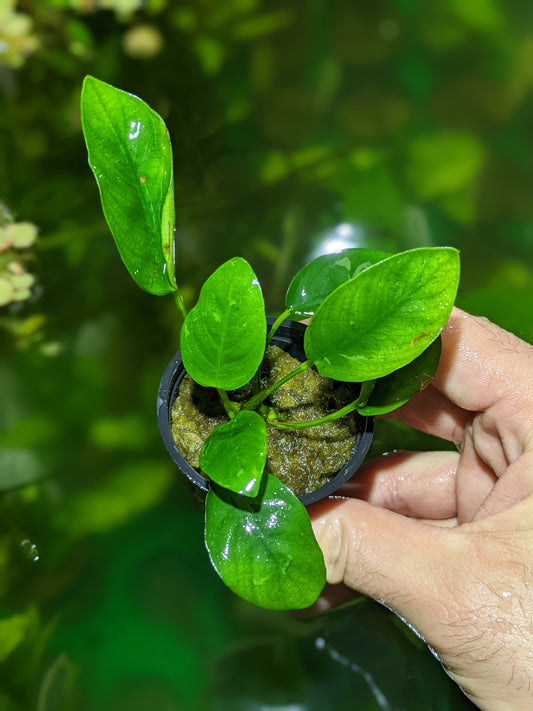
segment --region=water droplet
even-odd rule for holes
[[[130,134],[129,132],[128,137],[131,141],[132,140],[138,137],[140,132],[141,126],[141,122],[137,121],[131,121],[130,124]]]
[[[39,553],[36,545],[32,541],[28,539],[24,539],[20,544],[21,549],[27,558],[33,562],[37,562],[39,559]]]

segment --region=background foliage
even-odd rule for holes
[[[491,318],[532,342],[533,250],[532,151],[533,15],[526,0],[436,0],[430,4],[415,0],[178,0],[4,0],[0,5],[0,214],[0,708],[4,710],[138,709],[351,708],[355,697],[361,709],[455,709],[469,707],[409,631],[382,609],[366,602],[322,619],[304,622],[253,608],[235,598],[215,579],[202,546],[201,519],[184,484],[167,460],[155,425],[155,395],[161,373],[178,345],[173,303],[142,294],[122,268],[104,221],[83,145],[78,107],[82,79],[88,73],[141,96],[164,117],[173,140],[177,213],[178,277],[190,307],[206,275],[236,253],[250,260],[263,285],[269,310],[281,309],[289,278],[308,258],[329,249],[355,245],[387,251],[420,246],[451,245],[461,249],[463,273],[459,305]],[[380,422],[373,451],[401,447],[426,448],[435,443],[397,425]]]

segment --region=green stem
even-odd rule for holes
[[[272,325],[269,332],[267,337],[266,344],[268,346],[272,339],[274,335],[283,321],[286,320],[291,313],[291,309],[287,309],[281,313]]]
[[[270,387],[254,395],[248,402],[243,405],[243,409],[248,410],[254,410],[269,396],[282,385],[300,373],[305,371],[313,365],[313,360],[306,360],[291,372],[284,376]]]
[[[288,309],[281,313],[280,315],[272,325],[267,335],[265,349],[270,343],[274,335],[283,321],[290,315],[291,311]],[[252,382],[252,392],[254,396],[259,392],[260,388],[261,374],[261,364],[253,377]]]
[[[359,409],[366,406],[369,398],[373,391],[375,386],[376,380],[375,379],[371,380],[365,381],[361,384],[361,389],[357,400]]]
[[[173,293],[174,300],[181,315],[184,321],[187,316],[187,311],[183,302],[179,289],[177,289],[171,293]]]
[[[334,412],[317,419],[300,422],[285,422],[277,420],[271,420],[270,423],[278,429],[287,430],[294,430],[312,427],[334,421],[366,405],[369,397],[375,385],[375,380],[362,382],[361,390],[358,398],[344,407]]]
[[[220,400],[226,412],[230,419],[231,419],[236,415],[240,408],[239,404],[230,400],[227,392],[221,389],[217,388],[217,392]]]

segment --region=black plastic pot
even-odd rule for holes
[[[203,475],[188,463],[175,444],[171,431],[171,409],[182,379],[186,373],[182,363],[180,351],[178,351],[169,363],[162,377],[157,398],[157,416],[162,439],[172,459],[184,475],[203,492],[208,492],[209,482]],[[342,469],[323,486],[312,492],[299,497],[301,502],[306,505],[316,502],[334,493],[355,473],[365,458],[373,438],[373,417],[357,416],[357,432],[355,445],[350,457]],[[297,322],[285,321],[278,329],[271,343],[281,348],[300,361],[306,360],[303,346],[303,342],[306,326]],[[269,326],[274,322],[275,318],[267,318]]]

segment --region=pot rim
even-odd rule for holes
[[[157,397],[157,417],[160,431],[165,447],[174,462],[191,483],[203,492],[208,493],[209,481],[184,458],[174,441],[171,430],[171,412],[176,393],[182,380],[186,373],[182,363],[180,350],[178,350],[168,364],[161,379]],[[373,436],[374,417],[364,416],[357,414],[357,433],[352,453],[343,467],[322,486],[312,492],[298,496],[299,500],[306,506],[330,496],[352,477],[363,462],[368,452]],[[306,325],[298,322],[287,320],[282,323],[274,337],[272,343],[279,346],[302,361],[303,349],[303,341]],[[268,317],[267,322],[270,327],[275,321],[275,317]]]

